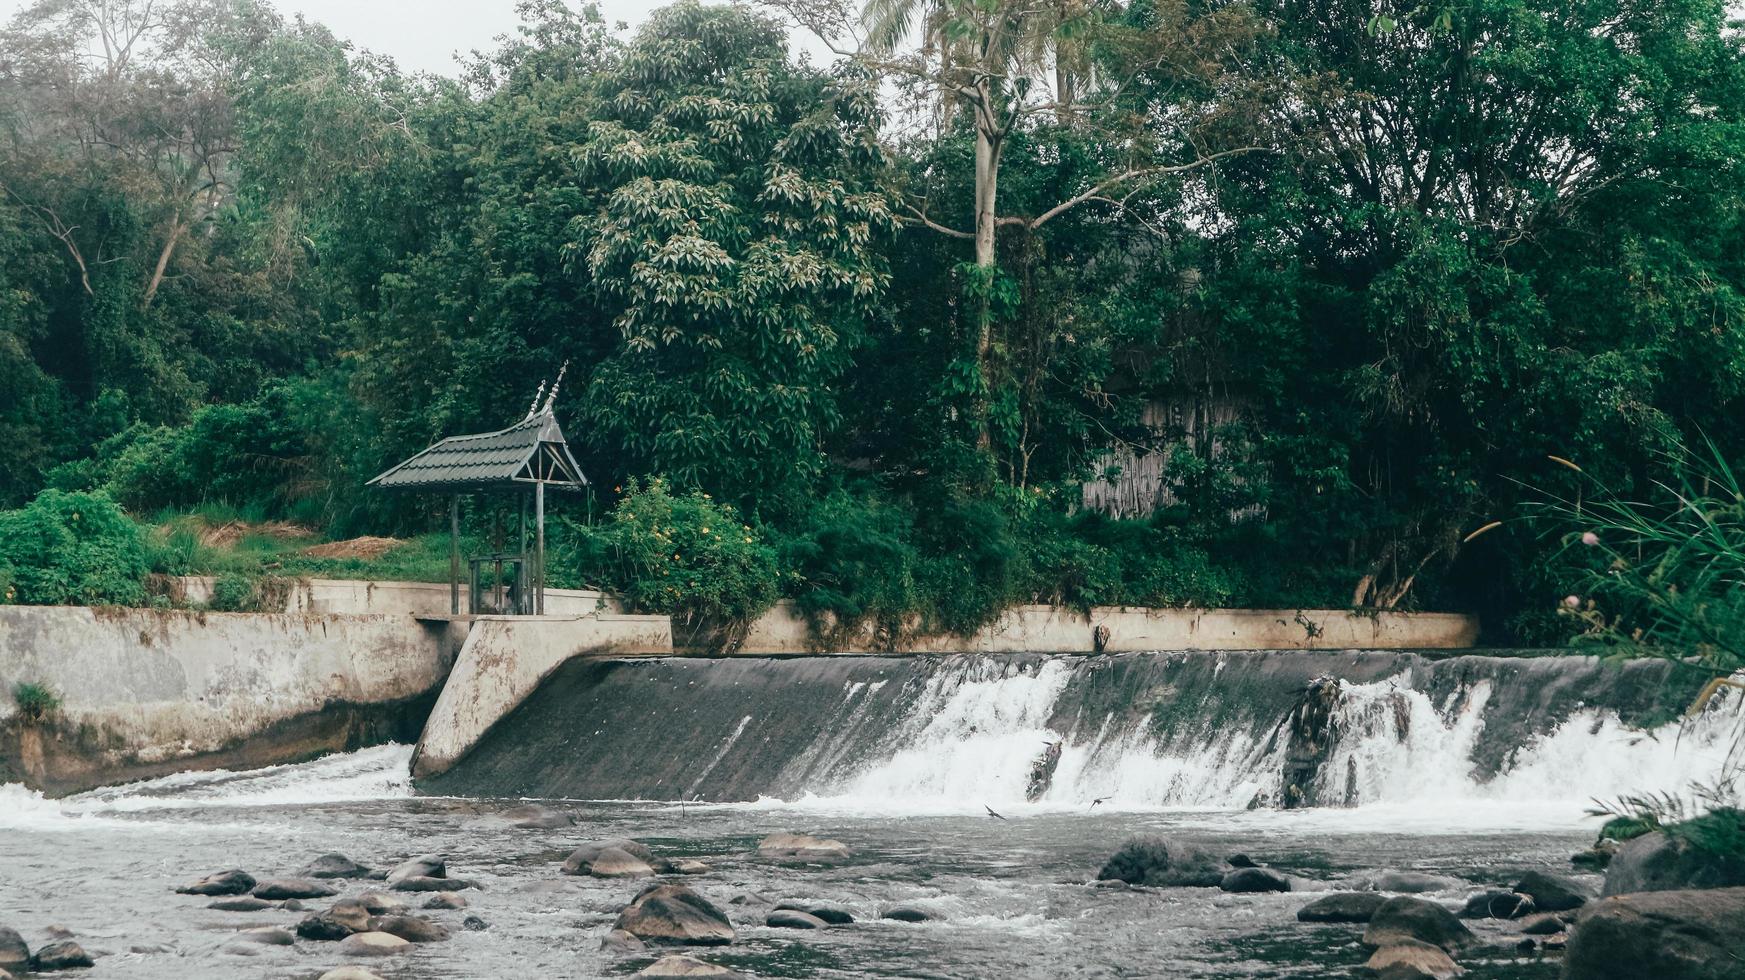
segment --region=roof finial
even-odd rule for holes
[[[538,389],[527,414],[524,421],[534,418],[539,408],[540,403],[545,391],[546,382],[542,379]]]
[[[553,383],[547,395],[543,411],[549,413],[552,409],[560,386],[568,367],[568,360],[566,359],[562,364],[557,378]]]

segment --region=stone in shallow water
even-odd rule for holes
[[[393,891],[416,892],[439,892],[478,888],[477,883],[465,879],[441,877],[412,876],[391,882],[390,887]]]
[[[1486,918],[1505,919],[1518,918],[1534,911],[1535,905],[1533,898],[1521,893],[1491,890],[1474,895],[1467,900],[1460,913],[1461,918],[1478,919]]]
[[[409,859],[398,865],[387,874],[386,879],[390,887],[407,878],[446,878],[446,862],[440,855],[426,854]]]
[[[1567,911],[1582,907],[1593,895],[1593,891],[1585,884],[1568,877],[1537,871],[1529,871],[1514,885],[1514,891],[1530,897],[1535,908],[1547,912]]]
[[[628,955],[641,953],[647,950],[647,944],[634,935],[621,929],[613,928],[602,939],[601,948],[619,955]]]
[[[1446,908],[1438,904],[1420,899],[1402,896],[1392,898],[1379,907],[1371,918],[1362,940],[1363,945],[1374,947],[1406,945],[1413,941],[1435,945],[1452,954],[1476,944],[1477,940],[1473,933]]]
[[[0,927],[0,969],[22,972],[28,969],[30,961],[30,952],[27,944],[17,930],[7,927]]]
[[[432,910],[455,910],[467,907],[468,903],[465,897],[454,892],[438,892],[423,903],[422,908]]]
[[[851,913],[839,907],[825,903],[801,901],[785,901],[774,906],[775,910],[790,910],[803,912],[832,925],[841,925],[854,923],[854,919]]]
[[[324,882],[302,878],[265,879],[257,883],[252,891],[254,897],[265,899],[303,899],[329,897],[338,894],[338,888]]]
[[[371,914],[382,914],[407,908],[407,903],[398,897],[389,893],[373,889],[364,892],[357,896],[356,901],[360,904]]]
[[[381,932],[361,932],[349,936],[339,943],[339,951],[345,955],[356,956],[388,956],[410,951],[413,947],[412,943],[400,937]]]
[[[513,826],[522,829],[557,829],[570,826],[575,823],[575,817],[571,813],[556,811],[538,804],[528,804],[510,808],[497,815]]]
[[[177,893],[210,896],[237,895],[247,893],[256,886],[256,879],[245,871],[233,869],[214,873],[175,889]]]
[[[769,835],[758,843],[755,854],[759,858],[791,863],[835,863],[848,860],[853,854],[852,849],[842,841],[786,832]]]
[[[1378,948],[1364,966],[1381,980],[1450,980],[1465,973],[1440,947],[1428,943],[1408,941]]]
[[[658,884],[644,889],[620,914],[615,926],[649,942],[694,945],[723,945],[735,941],[736,934],[724,914],[699,894],[682,885]]]
[[[352,966],[345,966],[328,971],[320,976],[319,980],[384,980],[379,975],[360,967]]]
[[[1568,938],[1564,977],[1570,980],[1736,980],[1745,975],[1745,887],[1699,890],[1662,890],[1609,897],[1585,906]],[[1546,947],[1553,948],[1558,936],[1548,937]]]
[[[807,930],[828,928],[828,923],[819,918],[802,911],[787,909],[775,909],[766,916],[766,925],[770,927]]]
[[[318,857],[298,873],[302,877],[317,879],[346,878],[360,878],[369,876],[371,872],[368,867],[361,865],[341,854],[330,853]]]
[[[1406,894],[1418,894],[1456,890],[1470,886],[1462,880],[1448,876],[1411,871],[1401,872],[1382,873],[1373,879],[1372,886],[1376,891]]]
[[[1108,860],[1099,872],[1097,878],[1125,881],[1129,884],[1157,887],[1218,887],[1229,869],[1223,859],[1198,846],[1155,835],[1130,838]]]
[[[488,923],[481,918],[475,915],[468,915],[462,921],[463,928],[470,931],[483,931],[489,928]]]
[[[699,860],[688,859],[678,859],[667,862],[667,871],[674,874],[689,875],[695,875],[711,873],[714,869],[709,865]]]
[[[731,980],[741,975],[729,969],[685,955],[669,955],[658,960],[635,975],[650,977],[671,977],[700,976],[715,977],[721,980]]]
[[[1530,915],[1521,920],[1520,931],[1526,935],[1553,935],[1565,931],[1566,923],[1561,915],[1555,913],[1541,913]]]
[[[286,946],[294,945],[295,938],[289,930],[276,927],[265,927],[240,931],[233,937],[234,941],[253,943],[265,945]]]
[[[450,934],[447,928],[426,918],[413,915],[400,914],[375,917],[369,920],[370,930],[388,933],[414,943],[437,942],[447,940]]]
[[[882,918],[897,921],[915,923],[931,921],[938,917],[927,911],[910,905],[897,905],[889,908],[884,911]]]
[[[87,968],[94,965],[94,960],[77,942],[70,940],[60,940],[48,944],[38,949],[33,959],[33,966],[35,970],[43,972],[79,968]]]
[[[206,908],[220,911],[241,912],[255,912],[278,907],[275,903],[262,899],[249,896],[222,899],[211,903]]]
[[[340,900],[325,911],[308,916],[297,924],[297,934],[303,938],[318,941],[339,941],[353,934],[370,930],[370,912],[362,902],[355,900]]]
[[[1223,876],[1219,886],[1224,892],[1239,893],[1287,892],[1291,889],[1290,881],[1284,875],[1269,869],[1254,867],[1244,867],[1233,871]]]
[[[593,875],[592,865],[610,852],[617,852],[609,857],[610,862],[621,862],[626,856],[640,862],[649,869],[643,874],[652,874],[659,859],[645,845],[627,838],[611,838],[587,842],[577,847],[566,859],[562,867],[562,873],[570,875]]]
[[[1317,923],[1367,923],[1378,909],[1389,900],[1386,896],[1373,892],[1340,892],[1327,895],[1298,910],[1297,917],[1299,921]]]

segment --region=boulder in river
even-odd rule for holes
[[[666,864],[644,845],[628,838],[611,838],[586,842],[571,852],[563,863],[562,872],[568,875],[587,875],[599,877],[627,877],[653,874]]]
[[[1158,836],[1142,836],[1130,839],[1106,862],[1097,877],[1104,880],[1121,880],[1130,884],[1158,887],[1218,887],[1229,869],[1223,859],[1198,846]]]
[[[1496,890],[1489,890],[1470,896],[1459,914],[1461,918],[1476,919],[1492,918],[1497,919],[1509,919],[1518,918],[1534,911],[1536,906],[1532,897],[1522,893]]]
[[[413,944],[400,937],[381,932],[360,932],[350,936],[339,943],[339,951],[345,955],[367,957],[393,955],[409,951],[413,948]]]
[[[1389,900],[1386,896],[1373,892],[1340,892],[1327,895],[1299,909],[1297,916],[1299,921],[1317,923],[1368,923],[1378,909]]]
[[[426,854],[409,859],[396,866],[386,875],[386,880],[390,886],[409,878],[445,878],[447,874],[445,861],[440,855]]]
[[[1374,947],[1401,945],[1411,941],[1430,943],[1452,954],[1474,945],[1478,941],[1473,933],[1445,907],[1432,902],[1407,896],[1390,898],[1375,911],[1362,938],[1363,945]]]
[[[1287,892],[1291,890],[1291,883],[1285,875],[1270,869],[1255,867],[1243,867],[1232,871],[1223,876],[1219,886],[1225,892],[1240,893]]]
[[[276,903],[263,899],[250,896],[239,896],[217,900],[208,904],[207,908],[220,911],[239,912],[255,912],[278,907]]]
[[[720,980],[733,980],[741,975],[729,969],[690,956],[680,955],[669,955],[662,958],[634,975],[648,977],[714,977]]]
[[[1615,854],[1608,867],[1601,894],[1605,896],[1654,891],[1736,887],[1745,886],[1745,862],[1735,860],[1731,862],[1719,861],[1662,832],[1654,832],[1630,840]]]
[[[361,865],[341,854],[335,853],[328,853],[317,858],[298,873],[300,877],[316,879],[351,878],[365,878],[370,876],[372,872],[368,867]]]
[[[690,875],[706,874],[714,871],[711,866],[700,860],[685,858],[668,861],[666,871],[673,874]]]
[[[355,900],[359,903],[372,915],[384,914],[405,909],[408,905],[405,901],[390,893],[372,889],[359,894]]]
[[[1529,915],[1522,919],[1520,923],[1520,930],[1522,934],[1535,936],[1546,935],[1554,935],[1565,931],[1568,924],[1562,914],[1548,912]]]
[[[211,874],[176,889],[176,893],[209,896],[241,895],[256,887],[256,879],[245,871],[233,869]]]
[[[643,889],[620,914],[614,926],[649,942],[690,945],[723,945],[735,941],[736,935],[726,916],[703,897],[685,886],[672,884],[656,884]]]
[[[1529,896],[1535,908],[1541,911],[1555,912],[1572,910],[1580,907],[1593,897],[1593,892],[1588,886],[1572,878],[1539,871],[1528,871],[1514,886],[1514,892]]]
[[[786,832],[769,835],[758,843],[755,854],[762,859],[793,863],[827,864],[845,861],[852,857],[853,850],[842,841]]]
[[[0,926],[0,969],[16,972],[22,972],[28,969],[30,961],[30,953],[27,943],[15,929]]]
[[[339,941],[353,934],[370,930],[370,911],[362,902],[355,900],[342,900],[334,903],[329,909],[308,916],[297,924],[297,934],[306,939],[317,941]]]
[[[832,925],[841,925],[854,923],[854,919],[851,913],[839,907],[825,903],[797,901],[789,901],[776,904],[775,910],[791,910],[805,913]]]
[[[463,918],[462,923],[463,928],[469,931],[486,931],[489,927],[488,923],[480,917],[476,915],[468,915]]]
[[[410,876],[394,882],[390,885],[391,890],[406,892],[442,892],[478,888],[477,883],[466,879],[444,877]]]
[[[466,897],[454,892],[438,892],[424,902],[422,908],[430,910],[454,910],[466,908],[468,904]]]
[[[345,966],[328,971],[320,976],[319,980],[384,980],[380,976],[368,970],[354,966]]]
[[[414,943],[438,942],[447,940],[451,934],[447,928],[425,917],[406,914],[394,914],[372,917],[368,923],[370,931],[384,932]]]
[[[1601,899],[1587,906],[1580,915],[1567,943],[1564,980],[1737,980],[1745,974],[1745,887],[1719,889],[1669,890],[1633,893]]]
[[[329,897],[338,894],[339,889],[332,885],[311,879],[299,878],[264,879],[256,884],[251,894],[256,898],[277,900],[290,899],[303,899]]]
[[[95,960],[76,942],[69,939],[62,939],[40,947],[32,959],[31,965],[34,970],[43,972],[92,967]]]
[[[1445,950],[1433,944],[1415,941],[1406,941],[1378,948],[1366,963],[1365,968],[1382,980],[1451,980],[1466,972],[1450,958]]]
[[[286,946],[294,945],[296,937],[288,930],[277,927],[263,927],[240,931],[233,937],[233,941],[265,945]]]
[[[819,918],[802,911],[778,908],[770,912],[766,918],[766,925],[773,928],[781,928],[807,930],[824,929],[830,925]]]
[[[881,917],[885,919],[904,922],[915,923],[930,921],[937,918],[932,912],[909,905],[897,905],[886,909]]]
[[[601,948],[618,955],[633,955],[645,953],[648,947],[646,943],[636,936],[623,930],[614,928],[608,932],[601,942]]]
[[[1419,894],[1458,890],[1471,886],[1462,880],[1448,876],[1412,871],[1396,871],[1379,874],[1372,879],[1371,886],[1376,891],[1406,894]]]

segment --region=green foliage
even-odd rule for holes
[[[211,595],[206,606],[215,611],[237,612],[254,611],[256,604],[257,589],[256,582],[249,577],[236,572],[224,572],[214,578]]]
[[[9,570],[8,601],[24,604],[105,604],[136,605],[144,602],[148,551],[143,531],[107,495],[45,490],[22,509],[0,512],[0,566]]]
[[[621,597],[632,611],[673,615],[676,629],[686,629],[691,644],[728,648],[737,644],[748,624],[779,598],[779,574],[775,550],[766,543],[761,532],[742,520],[735,508],[699,491],[674,493],[665,480],[654,479],[645,483],[633,480],[625,488],[625,494],[602,526],[576,528],[583,569],[600,576],[600,584]]]
[[[40,684],[20,681],[14,684],[12,691],[13,700],[20,716],[30,723],[39,723],[51,716],[60,708],[62,701],[60,696],[53,688]]]

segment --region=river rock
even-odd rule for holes
[[[1452,954],[1474,945],[1477,941],[1473,933],[1447,909],[1439,904],[1412,897],[1401,896],[1389,899],[1375,911],[1362,938],[1362,944],[1372,947],[1404,945],[1411,941],[1430,943]]]
[[[372,889],[359,894],[355,900],[365,908],[372,915],[384,914],[406,909],[408,907],[405,901],[390,893]]]
[[[438,942],[447,940],[451,934],[447,928],[427,918],[408,914],[398,914],[372,917],[368,924],[371,931],[384,932],[414,943]]]
[[[1608,867],[1612,858],[1622,846],[1620,841],[1610,838],[1598,840],[1591,848],[1572,854],[1570,860],[1575,867],[1602,871]]]
[[[351,956],[387,956],[405,952],[413,948],[412,943],[400,937],[381,932],[360,932],[347,937],[338,944],[339,951],[343,954]]]
[[[807,930],[828,928],[828,923],[819,918],[802,911],[787,909],[777,909],[770,912],[766,918],[766,925],[773,928],[783,928]]]
[[[1464,970],[1455,963],[1442,948],[1426,942],[1406,941],[1377,949],[1364,966],[1381,980],[1450,980],[1463,974]]]
[[[371,874],[371,869],[337,853],[328,853],[317,858],[299,872],[300,877],[316,879],[351,878],[365,878]]]
[[[1738,980],[1745,975],[1745,888],[1646,891],[1605,898],[1588,905],[1581,913],[1568,941],[1564,980]]]
[[[220,911],[239,912],[255,912],[278,907],[275,903],[262,899],[249,896],[241,896],[218,900],[208,904],[207,908]]]
[[[601,948],[617,955],[632,955],[644,953],[648,947],[640,938],[624,930],[615,928],[608,931],[601,943]]]
[[[1298,910],[1297,917],[1299,921],[1317,923],[1368,923],[1378,909],[1390,899],[1376,892],[1340,892],[1327,895]]]
[[[1406,894],[1420,894],[1456,890],[1469,887],[1467,883],[1453,877],[1412,871],[1397,871],[1379,874],[1372,880],[1371,887],[1376,891]]]
[[[916,923],[930,921],[937,917],[926,910],[908,905],[897,905],[889,908],[884,911],[881,917],[885,919],[905,922]]]
[[[1245,867],[1234,870],[1223,876],[1218,886],[1225,892],[1240,893],[1289,892],[1292,884],[1286,876],[1270,869],[1255,867]]]
[[[848,860],[853,854],[852,848],[840,841],[786,832],[769,835],[758,843],[755,856],[763,859],[795,863],[834,863]]]
[[[667,872],[675,874],[686,875],[695,875],[711,873],[714,869],[704,862],[694,859],[676,859],[668,862]]]
[[[189,884],[175,889],[178,894],[214,896],[239,895],[246,893],[257,886],[256,878],[244,871],[233,869],[210,874]]]
[[[1231,867],[1239,869],[1259,867],[1258,863],[1244,853],[1238,853],[1229,856],[1226,861]]]
[[[34,970],[43,972],[92,967],[95,960],[76,942],[67,938],[50,943],[39,948],[30,963]]]
[[[1216,887],[1221,884],[1228,869],[1223,859],[1200,847],[1158,836],[1143,836],[1130,839],[1108,860],[1098,874],[1099,879],[1121,880],[1130,884],[1158,887]]]
[[[842,925],[854,923],[854,919],[851,913],[839,907],[823,903],[794,901],[775,904],[775,910],[788,910],[802,912],[832,925]]]
[[[1586,885],[1571,878],[1539,871],[1528,871],[1514,886],[1515,892],[1530,896],[1534,907],[1539,910],[1552,912],[1573,910],[1582,906],[1593,896],[1592,890]]]
[[[455,910],[466,908],[468,904],[466,897],[454,892],[438,892],[423,903],[423,908],[430,910]]]
[[[1565,931],[1567,924],[1562,915],[1548,912],[1529,915],[1520,920],[1520,931],[1526,935],[1553,935]]]
[[[586,842],[570,853],[563,864],[562,873],[570,875],[589,875],[599,877],[623,877],[653,874],[666,864],[644,845],[628,838],[613,838]]]
[[[353,934],[370,930],[371,912],[360,900],[340,900],[326,910],[309,916],[300,921],[297,926],[297,934],[303,938],[318,941],[339,941]]]
[[[440,855],[428,854],[409,859],[394,867],[386,876],[387,883],[392,886],[403,880],[411,878],[443,878],[447,876],[445,860]]]
[[[672,884],[656,884],[643,889],[619,915],[615,926],[649,942],[691,945],[723,945],[735,941],[736,935],[726,916],[706,899],[685,886]]]
[[[1535,902],[1530,896],[1516,892],[1490,890],[1471,896],[1467,901],[1459,914],[1461,918],[1478,919],[1488,918],[1503,919],[1517,918],[1535,911]]]
[[[304,901],[297,899],[288,899],[281,902],[277,903],[277,908],[287,911],[303,912],[308,911],[308,906]]]
[[[16,972],[23,972],[29,968],[30,960],[30,953],[27,943],[16,930],[8,927],[0,927],[0,969]]]
[[[465,879],[443,877],[411,876],[392,883],[390,887],[393,891],[414,892],[438,892],[471,889],[479,887],[476,882]]]
[[[329,897],[338,894],[339,889],[327,883],[305,878],[266,879],[257,883],[252,891],[252,896],[263,899],[303,899]]]
[[[657,977],[673,977],[702,976],[720,978],[720,980],[732,980],[741,976],[735,971],[688,956],[680,955],[669,955],[662,958],[640,971],[634,976]]]
[[[468,915],[463,918],[462,923],[463,928],[469,931],[484,931],[489,928],[488,923],[477,915]]]
[[[1722,862],[1696,851],[1683,841],[1670,838],[1663,832],[1652,832],[1625,843],[1614,856],[1607,870],[1601,894],[1607,896],[1639,892],[1734,887],[1745,886],[1745,861]]]
[[[237,932],[233,938],[236,941],[266,945],[285,946],[294,945],[296,937],[288,930],[277,927],[263,927]]]
[[[345,966],[328,971],[320,976],[319,980],[384,980],[380,976],[368,970],[354,966]]]
[[[559,829],[571,826],[575,823],[575,817],[571,813],[556,811],[538,804],[529,804],[509,808],[498,815],[515,827],[522,829]]]

